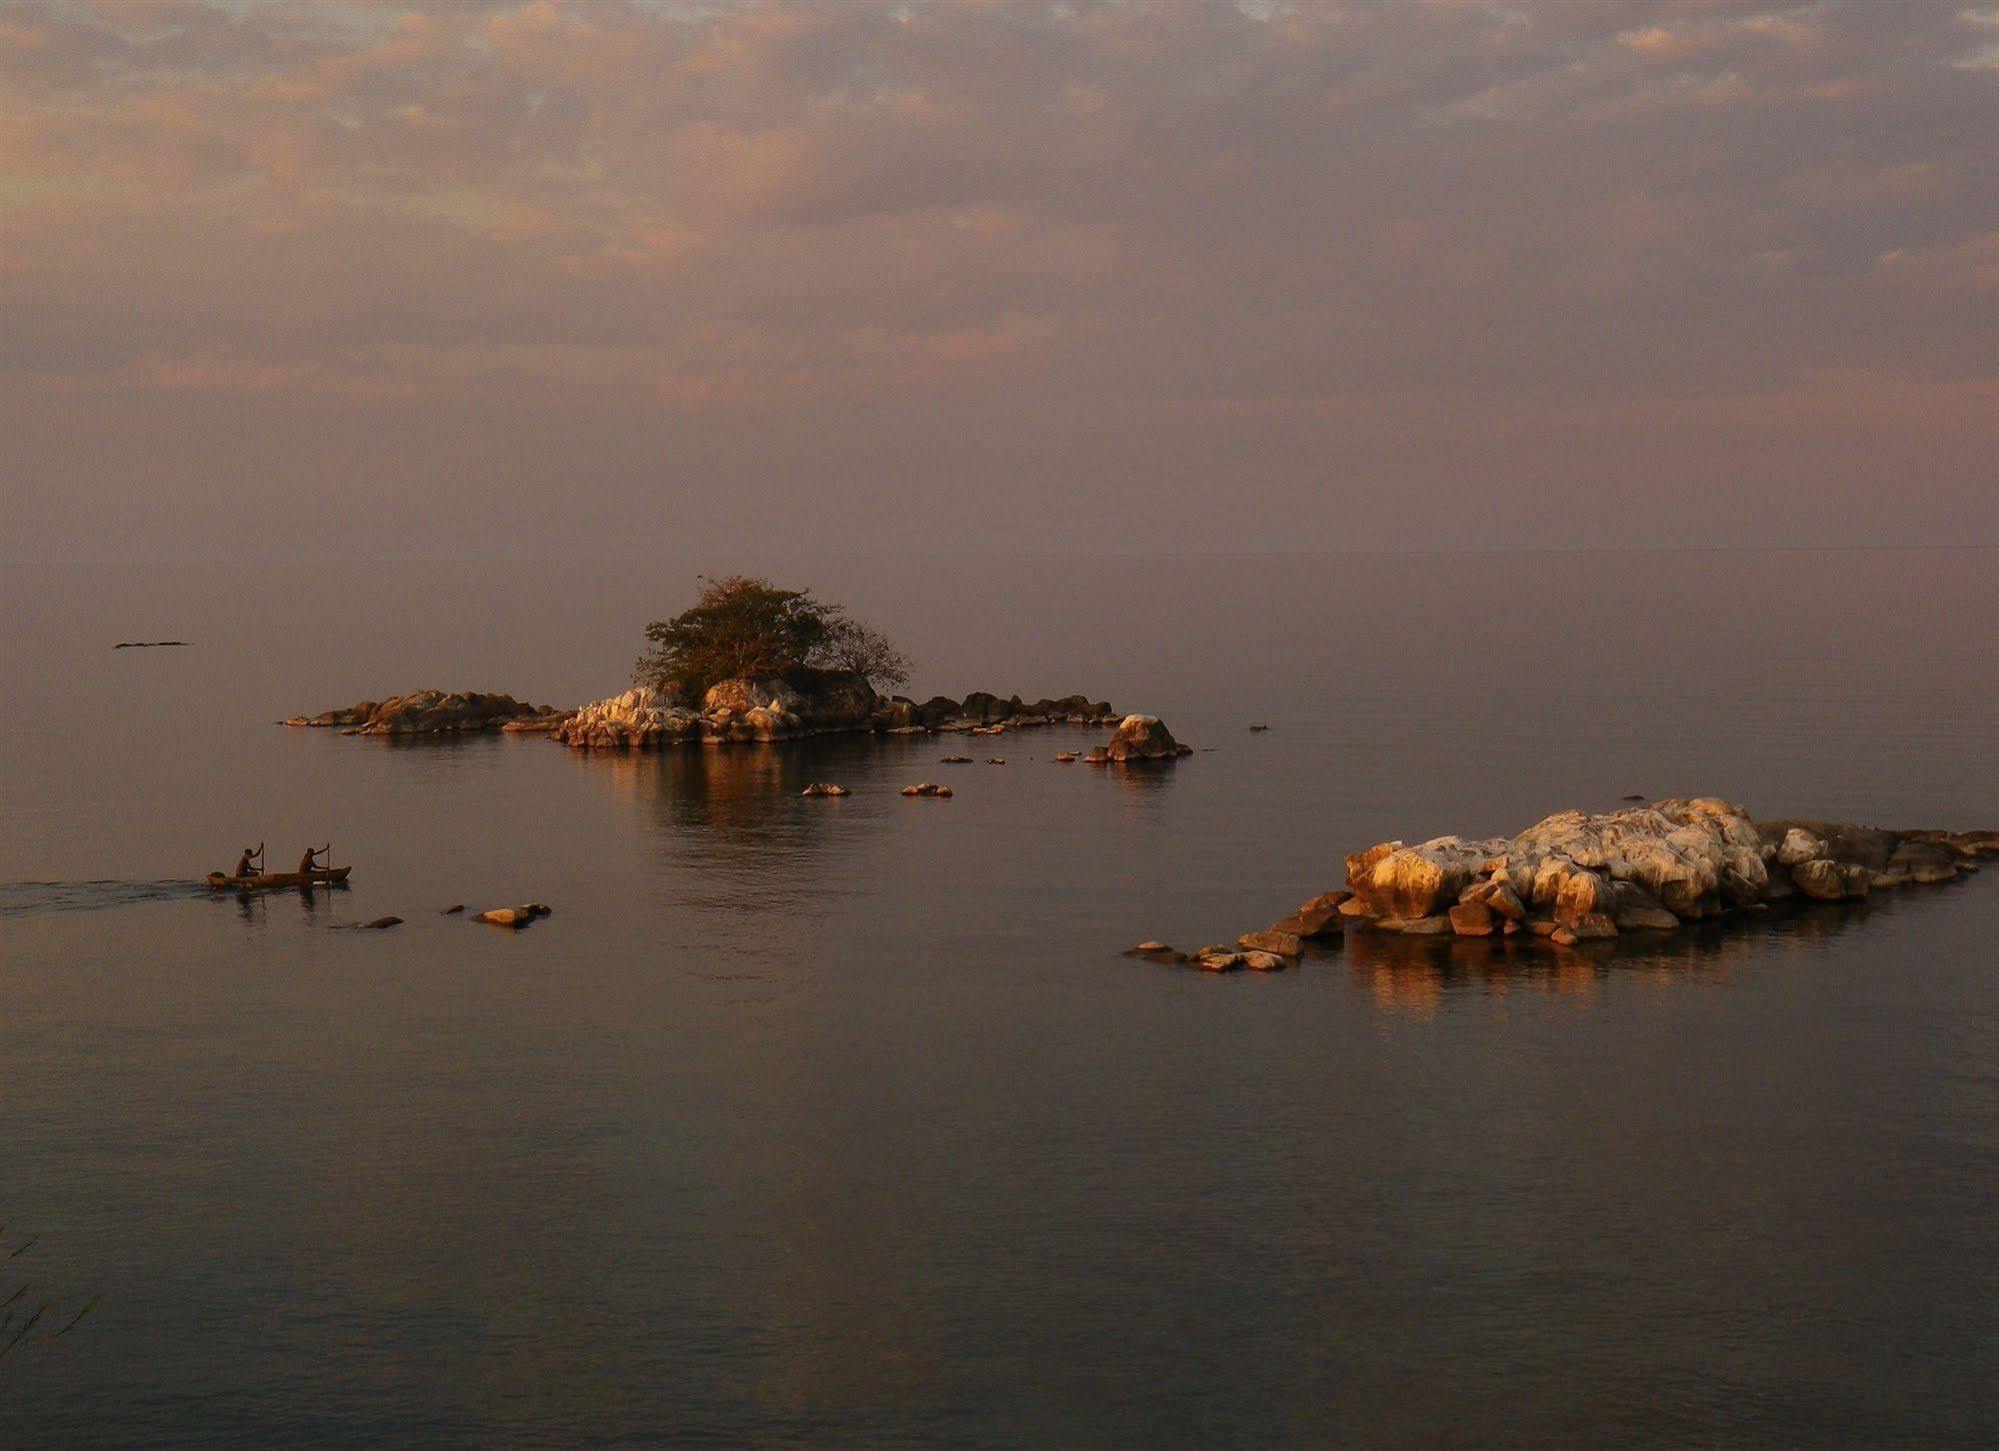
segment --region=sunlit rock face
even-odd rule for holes
[[[840,672],[818,672],[793,679],[735,679],[718,683],[707,691],[698,710],[689,708],[651,686],[641,686],[582,708],[550,733],[572,746],[599,748],[646,748],[700,741],[781,741],[830,732],[872,729],[880,701],[864,677]]]
[[[702,731],[699,714],[676,704],[664,693],[650,686],[638,686],[621,694],[583,707],[552,732],[555,738],[572,746],[606,748],[651,747],[698,739]]]
[[[1092,750],[1088,759],[1097,764],[1171,760],[1192,754],[1191,748],[1180,744],[1158,717],[1134,714],[1123,717],[1106,746]]]
[[[1742,806],[1716,798],[1665,800],[1601,815],[1565,810],[1513,837],[1471,841],[1452,835],[1416,844],[1384,842],[1347,858],[1349,900],[1338,909],[1349,926],[1401,933],[1502,938],[1522,934],[1562,946],[1631,932],[1661,930],[1801,895],[1821,900],[1853,900],[1877,890],[1952,881],[1981,855],[1999,854],[1999,834],[1988,832],[1898,831],[1825,821],[1754,821]]]

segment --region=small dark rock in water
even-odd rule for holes
[[[989,758],[986,763],[990,765],[1004,766],[1006,762],[1005,758]]]
[[[1056,763],[1072,763],[1080,759],[1080,753],[1072,751],[1057,753],[1053,759]]]
[[[398,916],[387,915],[362,924],[357,924],[358,930],[384,929],[403,924],[404,919]]]
[[[1267,732],[1270,728],[1269,724],[1258,723],[1251,724],[1248,728],[1251,733]]]
[[[139,641],[121,642],[113,646],[114,651],[131,648],[149,648],[184,647],[189,643],[181,640],[162,640],[160,641]]]
[[[942,764],[967,764],[972,763],[972,758],[968,756],[956,755],[940,758]]]
[[[442,915],[449,915],[462,913],[466,910],[464,904],[455,904],[443,910]]]
[[[800,795],[806,797],[843,797],[849,794],[848,788],[834,784],[814,782],[807,785]]]

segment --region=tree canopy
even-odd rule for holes
[[[695,705],[712,685],[732,678],[797,678],[814,671],[846,671],[861,675],[877,688],[900,686],[908,680],[909,662],[882,633],[851,618],[841,606],[813,598],[810,590],[783,590],[765,579],[732,575],[721,579],[703,579],[696,604],[675,617],[650,623],[644,632],[651,647],[634,666],[634,682],[654,686]]]

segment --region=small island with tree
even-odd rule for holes
[[[696,604],[670,619],[651,622],[644,631],[651,647],[634,666],[633,679],[690,706],[701,703],[710,689],[724,681],[780,679],[805,692],[823,687],[830,676],[857,677],[879,691],[908,684],[910,662],[881,632],[852,618],[843,607],[813,598],[812,591],[783,589],[762,578],[733,576],[703,580]]]
[[[426,690],[285,721],[287,725],[338,728],[349,735],[446,736],[490,730],[543,734],[580,749],[645,749],[680,745],[786,741],[834,733],[914,734],[957,731],[990,734],[1049,725],[1118,727],[1109,740],[1085,754],[1066,752],[1057,758],[1102,764],[1173,760],[1191,753],[1153,716],[1119,716],[1107,701],[1080,694],[1033,699],[976,690],[961,699],[938,694],[922,701],[890,692],[908,684],[912,663],[886,635],[808,589],[783,588],[764,578],[734,575],[702,579],[691,607],[645,626],[647,648],[634,665],[631,689],[569,712],[500,695]]]

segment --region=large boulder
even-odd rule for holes
[[[1468,843],[1456,836],[1439,838],[1411,847],[1389,842],[1349,861],[1349,888],[1367,916],[1405,923],[1447,913],[1476,873],[1488,864],[1495,842]]]
[[[1113,763],[1168,760],[1192,754],[1191,748],[1180,744],[1157,716],[1129,715],[1120,722],[1104,750],[1106,758]]]
[[[1775,848],[1774,854],[1781,860],[1785,847],[1795,831],[1801,839],[1792,849],[1793,856],[1813,841],[1822,848],[1817,858],[1867,866],[1878,872],[1884,870],[1901,837],[1909,834],[1856,824],[1816,820],[1781,819],[1757,823],[1761,841]],[[1787,866],[1795,866],[1798,861],[1781,862]]]
[[[1837,901],[1865,896],[1870,888],[1874,873],[1861,864],[1844,864],[1824,857],[1798,864],[1790,869],[1791,880],[1806,895],[1819,901]]]
[[[1021,703],[1018,696],[1002,699],[988,692],[976,691],[965,697],[956,715],[964,721],[980,724],[990,724],[1009,719],[1019,711]]]
[[[850,672],[800,670],[783,677],[725,680],[706,691],[699,712],[704,739],[769,742],[832,732],[870,729],[882,703],[864,677]]]
[[[919,707],[914,702],[902,697],[893,697],[889,701],[879,702],[872,713],[870,723],[876,731],[898,731],[921,730],[923,723]]]
[[[590,748],[647,748],[698,740],[703,730],[700,716],[651,686],[638,686],[621,694],[583,707],[553,731],[554,738],[572,746]]]

